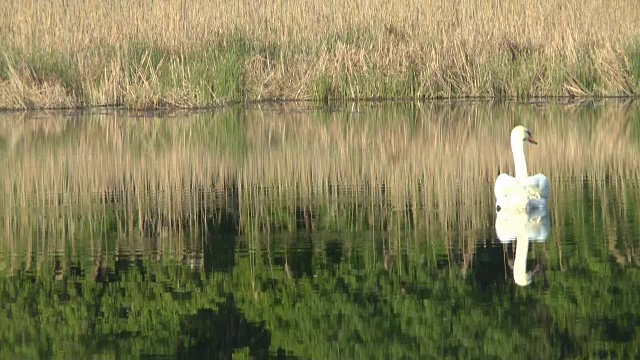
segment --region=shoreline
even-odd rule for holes
[[[323,103],[312,100],[297,100],[293,99],[275,100],[255,100],[236,103],[226,103],[210,105],[199,107],[167,107],[134,108],[118,105],[94,105],[70,107],[30,108],[0,108],[0,115],[27,114],[31,112],[42,112],[57,115],[82,114],[89,115],[107,115],[115,113],[122,113],[132,117],[153,117],[160,118],[182,114],[203,114],[234,109],[250,110],[257,109],[272,110],[276,108],[285,108],[297,111],[333,111],[351,106],[414,106],[418,108],[448,104],[457,104],[463,106],[468,106],[476,104],[533,106],[587,106],[595,102],[608,103],[632,103],[640,99],[640,94],[631,96],[599,96],[581,97],[559,96],[539,96],[521,99],[513,98],[468,97],[448,98],[430,98],[418,100],[408,98],[396,99],[370,99],[348,100],[336,100],[329,103]],[[306,105],[310,107],[299,108]]]
[[[618,69],[609,73],[593,71],[596,58],[590,59],[581,64],[568,66],[566,58],[554,63],[529,57],[514,61],[505,59],[505,54],[496,54],[495,60],[470,65],[471,76],[462,80],[463,74],[460,70],[448,70],[446,66],[430,70],[428,63],[420,64],[408,70],[394,69],[392,75],[382,75],[377,72],[342,69],[317,71],[305,78],[298,75],[312,72],[315,65],[296,58],[299,54],[291,55],[287,66],[291,71],[279,69],[280,65],[269,64],[269,58],[255,60],[264,56],[254,48],[239,56],[230,48],[214,48],[215,56],[187,61],[184,54],[172,54],[167,50],[158,50],[154,59],[149,54],[154,45],[137,49],[138,55],[118,55],[98,61],[97,57],[52,52],[42,53],[36,50],[34,55],[16,55],[27,51],[23,49],[6,52],[4,58],[0,59],[0,109],[59,109],[105,107],[122,107],[130,109],[154,109],[171,108],[200,109],[235,104],[279,102],[312,102],[325,105],[347,102],[462,100],[473,99],[504,101],[525,101],[542,98],[546,99],[637,98],[640,93],[640,45],[635,52],[617,54],[617,60],[599,65],[608,69]],[[378,66],[373,62],[362,65],[366,68]],[[637,69],[631,69],[630,63],[636,63]],[[90,67],[81,64],[101,63]],[[336,61],[352,62],[354,58]],[[524,71],[527,75],[513,75]],[[336,57],[335,53],[322,55]]]

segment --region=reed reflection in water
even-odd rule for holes
[[[632,120],[637,114],[637,107],[616,104],[598,107],[470,104],[463,106],[442,105],[390,107],[368,105],[331,112],[303,108],[234,109],[211,113],[167,116],[161,118],[125,113],[79,115],[54,113],[34,118],[28,112],[4,116],[0,125],[4,155],[1,160],[7,171],[2,181],[5,190],[2,199],[7,215],[43,206],[80,205],[93,206],[113,202],[134,208],[140,225],[152,217],[168,226],[194,216],[202,205],[201,196],[212,196],[219,207],[229,200],[225,193],[238,192],[239,209],[250,203],[254,206],[287,193],[299,193],[301,202],[313,196],[335,197],[340,189],[350,189],[347,193],[372,202],[381,202],[393,209],[437,207],[436,219],[419,219],[424,226],[435,220],[444,226],[454,221],[471,230],[473,223],[486,224],[489,217],[485,211],[493,201],[485,189],[500,171],[513,172],[507,135],[513,123],[525,123],[539,135],[541,145],[528,154],[531,170],[544,169],[553,184],[560,187],[578,179],[591,179],[597,183],[605,179],[638,179],[638,125]]]

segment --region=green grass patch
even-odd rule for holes
[[[327,105],[329,104],[331,100],[335,98],[333,87],[330,78],[326,75],[322,75],[312,83],[311,91],[311,95],[314,101]]]
[[[207,42],[201,45],[187,49],[171,50],[150,42],[142,41],[132,42],[127,49],[127,62],[123,65],[127,80],[134,88],[138,87],[146,90],[154,104],[170,102],[173,93],[186,98],[177,100],[183,103],[198,106],[207,106],[220,103],[245,101],[246,85],[244,65],[247,55],[252,49],[245,37],[238,35],[218,42]],[[272,49],[266,49],[265,51],[277,52]]]
[[[583,54],[579,55],[579,59],[576,65],[575,72],[575,77],[582,89],[593,95],[603,95],[603,81],[596,67],[593,59],[591,55],[587,53]]]
[[[10,63],[16,55],[14,54],[20,50],[16,49],[10,49],[10,47],[0,43],[0,80],[8,80],[10,76]]]
[[[244,101],[246,92],[244,63],[247,56],[252,49],[245,36],[236,34],[226,41],[221,49],[218,50],[215,62],[215,72],[214,91],[216,95],[226,101],[237,102]]]
[[[628,47],[626,53],[628,70],[631,76],[634,87],[635,85],[634,92],[636,94],[640,93],[640,37]]]
[[[36,50],[29,54],[25,60],[32,74],[33,78],[36,82],[52,81],[53,82],[58,81],[65,89],[69,93],[78,96],[82,96],[82,86],[77,62],[73,59],[71,54],[66,54],[55,51],[51,51],[39,49],[34,49]]]
[[[0,46],[0,52],[4,55],[0,57],[0,78],[7,80],[14,75],[11,71],[19,72],[29,80],[37,84],[41,84],[45,82],[52,83],[59,83],[70,94],[81,97],[83,93],[81,77],[77,62],[72,54],[64,53],[57,51],[38,48],[32,49],[28,52],[17,48],[10,48],[6,46]]]

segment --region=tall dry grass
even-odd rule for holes
[[[0,62],[0,106],[12,108],[57,107],[96,105],[126,105],[132,107],[183,106],[205,106],[231,100],[302,99],[321,100],[403,97],[408,98],[475,96],[518,97],[553,95],[636,95],[640,77],[640,10],[634,0],[600,1],[592,0],[510,1],[468,0],[453,2],[438,0],[409,0],[399,3],[377,0],[349,1],[192,1],[96,1],[56,0],[52,1],[14,0],[0,3],[0,46],[4,55]]]

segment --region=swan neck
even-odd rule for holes
[[[515,175],[516,179],[521,180],[525,180],[528,176],[528,172],[523,143],[521,140],[516,142],[512,142],[512,150],[514,158],[515,168]]]

